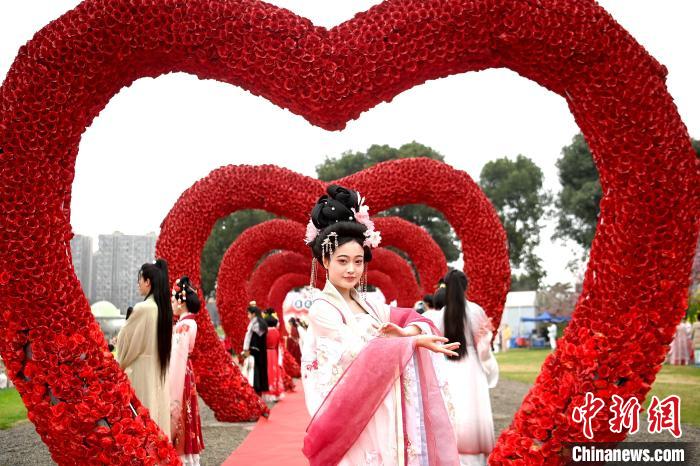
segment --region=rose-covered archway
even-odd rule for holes
[[[72,268],[69,251],[71,187],[80,135],[117,92],[139,78],[180,71],[241,86],[327,129],[337,130],[369,108],[427,80],[470,71],[504,66],[564,97],[593,152],[603,190],[601,214],[580,299],[571,324],[556,352],[550,357],[510,428],[500,438],[491,463],[557,461],[563,442],[584,439],[569,415],[587,390],[608,401],[612,394],[644,397],[658,371],[674,328],[682,316],[698,229],[700,173],[686,130],[665,85],[666,70],[594,1],[522,0],[386,1],[332,29],[320,28],[286,10],[255,0],[220,2],[192,0],[186,6],[164,0],[87,0],[38,32],[20,51],[0,90],[0,208],[3,223],[0,254],[0,353],[28,409],[27,413],[58,463],[71,464],[76,458],[114,464],[138,457],[175,460],[175,454],[143,409],[108,351]],[[470,297],[497,316],[481,299],[503,278],[503,263],[491,257],[493,281],[478,286]],[[620,440],[626,435],[609,433],[604,416],[596,429],[596,440]],[[371,201],[392,184],[383,182],[365,193]],[[415,183],[407,183],[402,194],[423,200]],[[457,201],[453,193],[446,188],[446,199]]]
[[[440,247],[425,229],[400,217],[377,217],[373,219],[376,229],[382,233],[382,246],[396,248],[407,254],[410,261],[414,265],[422,294],[429,294],[433,292],[440,278],[444,276],[447,271],[447,264],[445,256]]]
[[[251,299],[247,285],[256,266],[262,257],[275,250],[286,250],[308,256],[308,264],[310,268],[311,260],[310,250],[304,242],[305,226],[300,223],[289,220],[273,219],[249,228],[239,235],[223,256],[217,278],[217,306],[223,327],[234,348],[241,349],[248,320],[246,308]],[[373,251],[373,259],[368,268],[372,270],[375,260],[380,270],[393,278],[398,293],[398,305],[410,308],[420,296],[418,286],[412,269],[405,260],[395,252],[382,248]]]
[[[197,284],[200,279],[200,257],[209,233],[218,219],[237,210],[257,207],[299,222],[307,222],[308,211],[327,184],[278,167],[264,166],[228,166],[219,168],[195,183],[181,196],[163,221],[155,252],[169,261],[172,276],[189,275]],[[496,325],[500,319],[510,276],[504,231],[489,201],[468,175],[443,163],[428,159],[403,160],[382,163],[363,172],[368,175],[361,181],[369,185],[383,182],[372,173],[383,173],[381,166],[395,174],[396,195],[383,191],[381,201],[384,206],[403,203],[401,191],[407,182],[425,194],[437,193],[428,199],[432,206],[447,213],[461,241],[465,262],[465,269],[470,275],[470,297],[482,305]],[[242,379],[218,339],[208,314],[200,313],[197,318],[202,337],[195,348],[194,361],[203,398],[216,414],[217,419],[230,421],[243,420],[256,415],[259,404],[245,388],[241,391],[254,406],[248,411],[241,409],[244,401],[238,394]],[[445,188],[428,181],[442,177],[445,183],[453,183],[452,199],[442,198]],[[473,206],[468,210],[454,210],[455,202]],[[426,244],[426,249],[416,256],[420,259],[433,247]],[[492,234],[474,230],[473,226],[488,229]],[[424,174],[423,178],[415,179],[415,169]],[[362,192],[364,188],[354,180],[354,187]],[[185,218],[196,218],[198,222],[186,222]],[[288,186],[291,190],[280,190],[278,186]],[[428,267],[425,277],[430,277],[432,273]],[[308,207],[300,208],[305,202]]]

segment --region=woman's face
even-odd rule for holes
[[[150,293],[151,289],[151,283],[149,279],[144,279],[142,275],[140,274],[139,273],[138,280],[138,286],[139,292],[141,296],[146,296]]]
[[[324,265],[328,271],[328,275],[331,282],[336,288],[348,290],[357,286],[364,271],[364,250],[362,246],[355,241],[350,241],[336,248],[330,259],[324,257]]]

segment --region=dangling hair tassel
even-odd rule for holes
[[[317,287],[316,286],[316,277],[317,261],[315,257],[312,260],[311,269],[310,282],[310,286],[313,288]]]
[[[365,268],[361,277],[360,282],[360,294],[363,301],[366,301],[367,295],[367,266],[365,263]]]

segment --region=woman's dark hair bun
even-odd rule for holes
[[[354,221],[354,213],[352,209],[358,210],[359,204],[359,197],[356,191],[336,185],[330,185],[327,189],[327,193],[320,197],[313,209],[311,213],[311,218],[314,225],[317,229],[322,230],[335,223],[343,221]]]
[[[311,213],[311,221],[320,232],[313,241],[309,244],[314,256],[319,262],[323,263],[323,255],[322,244],[325,238],[331,233],[337,233],[338,246],[353,240],[363,246],[365,261],[369,262],[372,257],[371,249],[364,244],[367,227],[355,220],[355,213],[359,208],[359,194],[354,190],[333,184],[327,187],[327,193],[319,198]]]
[[[184,276],[178,279],[177,283],[180,287],[180,291],[175,293],[175,299],[180,302],[184,301],[189,312],[194,314],[198,313],[201,308],[201,302],[196,289],[191,282],[188,276]]]
[[[179,279],[179,283],[181,287],[186,287],[193,288],[193,287],[188,276],[183,276]]]

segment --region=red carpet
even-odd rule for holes
[[[296,381],[297,391],[293,393],[287,393],[285,399],[277,403],[272,409],[269,419],[261,418],[244,441],[223,464],[227,466],[308,466],[308,462],[301,451],[305,430],[310,418],[306,409],[301,381]]]

